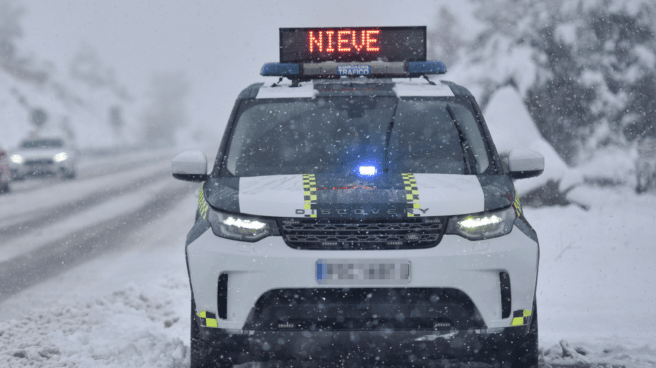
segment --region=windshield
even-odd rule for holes
[[[63,147],[63,142],[58,139],[42,139],[40,140],[34,140],[24,141],[21,146],[22,148],[31,149],[55,148],[59,148]]]
[[[478,174],[483,172],[491,165],[483,138],[469,103],[453,99],[420,98],[400,99],[392,97],[327,97],[314,99],[276,100],[246,100],[241,103],[229,148],[225,167],[231,175],[244,176],[277,175],[311,173],[341,173],[353,171],[363,165],[376,167],[376,172],[404,173]]]

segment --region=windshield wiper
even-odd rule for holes
[[[398,99],[395,104],[392,112],[392,116],[386,133],[386,143],[384,151],[385,151],[384,160],[385,160],[384,165],[384,173],[387,173],[389,170],[389,161],[388,156],[390,140],[391,140],[391,135],[394,125],[394,120],[396,112],[399,103]]]
[[[466,136],[453,111],[449,104],[448,106],[447,104],[446,109],[450,116],[458,131],[459,136],[461,145],[463,152],[463,157],[467,171],[467,174],[471,174],[474,173],[474,168],[477,163],[476,158],[467,140]]]

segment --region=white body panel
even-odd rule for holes
[[[510,276],[512,288],[512,310],[526,309],[531,311],[535,291],[538,262],[538,245],[515,227],[512,232],[506,236],[483,241],[470,241],[455,235],[445,235],[439,245],[433,248],[413,250],[366,250],[361,251],[299,250],[288,247],[280,236],[272,236],[255,243],[247,243],[216,237],[210,229],[187,247],[187,254],[191,280],[197,311],[207,311],[217,314],[217,290],[219,274],[226,272],[229,276],[227,301],[227,319],[218,319],[218,328],[239,330],[243,328],[248,315],[260,296],[269,290],[284,288],[310,288],[335,287],[331,285],[320,285],[316,279],[316,263],[318,259],[362,259],[386,261],[403,259],[411,262],[411,280],[402,287],[456,288],[468,295],[480,312],[488,328],[510,327],[512,317],[501,319],[501,305],[499,271],[506,271]],[[373,287],[370,285],[353,283],[351,287]]]
[[[424,216],[446,216],[482,212],[484,209],[484,194],[481,186],[476,176],[470,175],[426,174],[414,174],[419,194],[419,202],[422,209],[427,209]]]
[[[292,87],[287,84],[283,84],[273,87],[270,85],[265,85],[260,88],[256,98],[259,99],[291,98],[314,98],[316,92],[314,88],[314,85],[311,81],[309,82],[300,83],[298,87]]]
[[[419,97],[423,96],[430,97],[453,97],[454,95],[450,87],[441,83],[437,83],[433,85],[422,81],[422,84],[403,81],[395,82],[394,91],[398,97]]]
[[[544,170],[545,164],[544,156],[539,153],[533,150],[529,149],[512,149],[509,154],[508,157],[509,168],[511,172],[522,171],[540,171]]]
[[[239,187],[239,203],[241,213],[248,214],[266,216],[284,216],[291,217],[298,216],[303,217],[303,215],[295,215],[296,209],[302,209],[304,205],[304,192],[302,175],[277,175],[275,176],[245,177],[240,178]]]
[[[425,216],[448,216],[480,212],[484,211],[484,193],[476,176],[470,175],[430,174],[414,174],[419,194],[419,201],[421,210],[417,209],[417,214]],[[276,217],[305,217],[304,213],[296,210],[304,208],[304,192],[302,175],[276,175],[274,176],[245,177],[239,178],[239,199],[240,211],[245,214]]]
[[[198,175],[207,175],[207,159],[204,153],[198,150],[193,150],[191,151],[186,151],[179,154],[174,157],[171,164],[173,174]]]

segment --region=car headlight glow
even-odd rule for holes
[[[18,155],[11,155],[10,157],[10,161],[16,164],[21,164],[24,162],[24,158],[22,156]]]
[[[279,233],[275,220],[272,220],[249,216],[229,214],[210,209],[208,219],[215,235],[226,238],[250,242],[254,242],[271,235],[278,235]]]
[[[62,152],[57,154],[53,158],[55,162],[60,162],[65,160],[69,157],[68,156],[66,152]]]
[[[447,228],[447,234],[459,235],[470,240],[480,240],[498,237],[505,235],[511,232],[516,215],[514,209],[511,205],[510,207],[496,211],[470,215],[456,216],[450,218]]]

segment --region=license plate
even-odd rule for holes
[[[341,65],[339,66],[338,67],[338,71],[339,75],[345,76],[360,75],[369,75],[371,69],[369,65]]]
[[[406,284],[410,282],[411,278],[411,263],[407,260],[341,260],[319,259],[316,263],[316,279],[319,284],[326,285],[347,285],[356,284],[379,285],[389,285]]]

